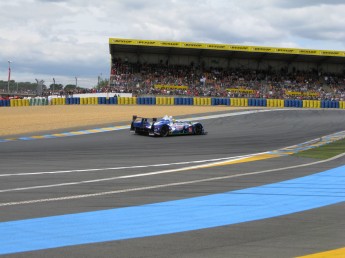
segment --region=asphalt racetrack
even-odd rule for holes
[[[131,134],[128,130],[122,130],[69,137],[25,141],[21,140],[0,143],[0,253],[5,257],[295,257],[345,247],[345,189],[344,184],[345,156],[326,162],[286,155],[273,158],[257,159],[239,163],[233,161],[247,155],[276,150],[345,130],[345,112],[341,110],[290,110],[286,109],[251,113],[201,120],[208,134],[202,136],[150,137]]]

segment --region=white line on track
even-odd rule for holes
[[[141,177],[157,175],[170,173],[174,173],[183,171],[203,168],[214,165],[221,164],[220,159],[215,159],[216,162],[193,166],[189,166],[180,168],[165,170],[149,172],[144,173],[121,176],[112,177],[99,179],[89,180],[80,181],[64,183],[56,184],[45,185],[26,187],[0,190],[0,193],[19,191],[47,188],[59,187],[84,184],[106,181],[109,181],[125,179]],[[247,155],[234,157],[229,159],[226,159],[226,161],[233,161],[240,160],[245,158],[252,157],[258,155],[258,154],[253,154],[251,155]],[[263,154],[264,153],[259,153],[259,154]],[[169,164],[165,164],[163,165],[167,165]],[[150,167],[152,166],[148,166],[146,167]],[[144,167],[146,166],[141,166]]]
[[[9,206],[29,204],[58,201],[67,200],[79,199],[84,198],[93,197],[123,193],[138,191],[146,190],[150,190],[160,188],[168,187],[185,185],[206,182],[214,181],[232,178],[253,175],[268,173],[290,169],[292,169],[314,165],[315,165],[327,162],[332,161],[341,157],[345,156],[345,153],[338,155],[329,159],[315,162],[309,163],[293,166],[286,167],[267,170],[252,172],[241,174],[230,175],[228,176],[216,177],[204,179],[188,181],[174,183],[157,185],[144,187],[133,188],[127,189],[102,192],[91,194],[77,195],[62,197],[51,198],[22,201],[16,202],[0,203],[0,207]]]
[[[101,168],[89,169],[67,170],[56,171],[42,172],[28,172],[24,173],[4,174],[0,174],[0,177],[24,176],[40,175],[47,174],[54,174],[71,173],[90,172],[103,171],[114,170],[135,169],[141,168],[158,167],[168,166],[181,165],[195,164],[200,163],[213,162],[225,160],[234,160],[239,158],[243,158],[250,157],[254,155],[264,154],[262,153],[257,153],[255,154],[251,154],[239,156],[220,158],[204,160],[191,161],[172,163],[155,164],[151,165],[128,166],[121,167]]]
[[[149,176],[168,173],[173,173],[187,170],[203,168],[219,164],[226,162],[239,160],[263,154],[270,153],[268,152],[262,152],[264,153],[259,153],[240,156],[223,158],[204,160],[173,163],[159,164],[140,166],[117,167],[113,168],[82,169],[76,170],[53,171],[47,172],[35,172],[11,174],[2,174],[0,177],[21,176],[68,173],[83,172],[104,171],[109,170],[132,169],[142,168],[157,167],[193,164],[212,162],[210,163],[199,165],[173,169],[137,174],[121,176],[99,179],[65,183],[17,188],[0,190],[0,193],[35,189],[56,187],[74,185],[91,183],[103,181],[107,181],[131,178]],[[60,197],[48,199],[40,199],[45,201],[82,198],[101,195],[124,192],[144,190],[177,185],[190,184],[200,182],[210,181],[223,179],[242,176],[265,173],[282,170],[306,166],[317,164],[329,161],[344,155],[342,154],[328,160],[315,162],[307,164],[295,166],[262,171],[214,178],[191,181],[162,185],[139,188],[121,190],[92,194],[64,197]],[[284,111],[288,109],[280,109],[276,110],[263,110],[247,111],[232,113],[207,116],[188,119],[191,120],[200,120],[248,114],[272,111]],[[15,202],[15,204],[21,204],[33,202],[39,202],[39,200],[31,200],[33,201]],[[6,203],[0,204],[0,206],[6,206]]]

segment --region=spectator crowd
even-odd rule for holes
[[[287,99],[316,99],[345,100],[345,73],[339,74],[322,73],[316,70],[302,71],[297,70],[289,71],[285,69],[276,70],[272,68],[262,70],[231,68],[230,69],[197,67],[193,63],[190,65],[171,65],[161,62],[159,64],[137,63],[130,63],[117,58],[113,62],[110,79],[110,87],[102,90],[118,93],[131,93],[135,95],[151,94],[158,95],[175,95],[198,96],[226,97],[266,98]]]
[[[41,95],[46,97],[51,95],[70,96],[74,94],[93,93],[100,93],[107,92],[116,94],[121,93],[131,93],[135,96],[146,95],[168,95],[209,97],[254,98],[281,99],[334,100],[345,101],[345,69],[342,74],[328,73],[324,73],[313,69],[306,71],[281,69],[277,70],[272,67],[265,69],[231,68],[226,69],[213,67],[206,67],[192,64],[188,65],[171,65],[162,61],[157,64],[141,63],[132,63],[118,59],[114,59],[112,64],[109,85],[99,88],[79,88],[67,91],[61,90],[53,92],[49,89],[44,90]],[[32,90],[23,92],[16,92],[22,95],[28,94],[34,95],[35,91]],[[0,98],[6,98],[5,91],[0,89]]]

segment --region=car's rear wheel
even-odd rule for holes
[[[203,126],[200,124],[196,124],[194,127],[194,134],[197,135],[201,135],[203,131]]]
[[[169,127],[167,125],[163,125],[160,130],[160,134],[163,138],[164,137],[168,136],[169,132]]]

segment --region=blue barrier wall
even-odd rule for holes
[[[68,97],[70,98],[66,98],[66,105],[73,105],[80,104],[80,97]]]
[[[138,97],[137,99],[137,103],[135,104],[144,105],[156,105],[156,98],[154,97]]]
[[[251,98],[253,99],[248,99],[248,106],[267,106],[267,100],[265,99],[259,98],[261,99],[257,98]]]
[[[284,107],[303,107],[303,101],[301,100],[296,100],[286,99],[284,102]]]
[[[10,107],[10,100],[0,100],[0,107]]]
[[[117,97],[98,97],[98,104],[105,105],[114,104],[118,104],[117,99]]]
[[[193,105],[194,103],[194,99],[191,97],[175,97],[174,100],[174,105]]]
[[[229,107],[230,103],[230,98],[211,98],[211,105],[228,105]]]
[[[339,101],[338,101],[322,100],[321,103],[321,108],[340,108],[340,104]]]
[[[172,97],[157,97],[152,96],[148,97],[134,97],[129,100],[134,102],[128,102],[129,104],[148,105],[202,105],[200,106],[209,105],[244,106],[273,107],[278,105],[272,104],[283,100],[278,100],[276,101],[271,99],[257,98],[235,98],[221,97],[223,98],[213,97],[204,98],[196,97],[182,97],[178,96]],[[118,99],[118,97],[97,97],[91,98],[69,97],[67,98],[55,98],[51,99],[51,105],[68,105],[91,104],[89,99],[92,99],[92,104],[108,105],[127,104],[127,98]],[[308,100],[285,99],[284,102],[284,107],[303,108],[345,109],[345,101],[325,100],[320,101]],[[32,98],[34,99],[27,100],[30,106],[39,105],[48,105],[48,98]],[[1,99],[0,102],[0,107],[25,106],[16,101],[6,100]],[[280,103],[278,107],[282,107]]]

